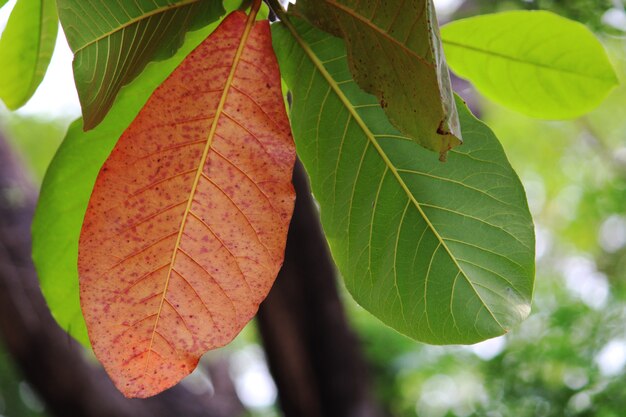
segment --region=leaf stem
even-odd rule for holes
[[[265,0],[265,1],[268,6],[276,15],[283,22],[286,18],[286,12],[278,0]]]

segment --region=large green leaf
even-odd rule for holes
[[[188,30],[204,26],[216,20],[223,12],[222,1],[210,0],[58,0],[59,16],[70,46],[74,54],[74,76],[82,108],[85,129],[92,129],[103,119],[113,103],[120,88],[134,79],[151,60],[167,58],[173,54],[181,44],[185,34]]]
[[[486,96],[504,105],[533,117],[549,119],[567,119],[577,117],[595,108],[617,83],[616,75],[601,44],[584,25],[545,11],[514,11],[502,13],[478,16],[453,22],[441,28],[445,52],[451,67],[460,76],[468,79]]]
[[[33,225],[33,257],[38,273],[42,289],[52,313],[61,326],[84,345],[90,345],[79,302],[77,262],[79,236],[90,195],[100,168],[120,136],[136,115],[156,87],[164,80],[192,49],[196,47],[218,25],[215,23],[199,31],[188,34],[184,44],[176,54],[168,60],[148,65],[138,78],[122,89],[116,102],[107,116],[99,126],[88,132],[83,132],[81,119],[72,124],[62,144],[50,165],[44,179]]]
[[[310,176],[313,191],[321,207],[322,222],[335,260],[348,288],[357,302],[393,328],[418,340],[436,344],[471,343],[502,334],[529,315],[534,279],[534,231],[523,188],[493,133],[469,113],[462,101],[457,101],[466,144],[450,152],[448,163],[441,163],[430,153],[402,134],[389,123],[375,97],[365,93],[353,82],[346,60],[343,42],[308,25],[305,21],[294,19],[273,27],[273,37],[282,73],[293,95],[292,126],[298,152]]]
[[[12,11],[0,41],[0,97],[9,109],[17,109],[27,102],[34,93],[44,77],[54,49],[58,28],[58,22],[54,0],[18,0]]]
[[[460,128],[448,72],[440,42],[438,25],[432,0],[401,0],[393,1],[367,0],[360,1],[348,0],[297,0],[295,12],[302,15],[319,27],[345,39],[351,71],[356,81],[364,90],[377,96],[391,122],[400,130],[425,147],[443,154],[460,143]]]

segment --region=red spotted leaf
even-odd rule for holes
[[[282,97],[279,70],[271,43],[268,20],[255,22],[253,13],[234,12],[191,54],[154,93],[120,139],[99,174],[87,210],[80,239],[78,263],[81,303],[94,352],[118,387],[127,397],[147,397],[163,391],[193,371],[202,353],[230,342],[253,316],[270,289],[282,263],[287,232],[295,198],[291,180],[295,151]]]

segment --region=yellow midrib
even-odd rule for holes
[[[498,320],[484,301],[463,269],[458,263],[455,257],[441,235],[440,235],[415,198],[391,161],[363,120],[353,107],[352,103],[345,95],[339,86],[328,72],[317,56],[303,39],[299,35],[297,31],[284,12],[280,11],[278,13],[280,20],[289,30],[294,38],[312,61],[314,65],[326,80],[355,120],[361,129],[375,148],[400,185],[429,227],[446,251],[454,264],[462,274],[486,310],[500,328],[506,331],[506,329]]]
[[[247,19],[245,28],[232,63],[230,71],[224,87],[224,89],[214,116],[210,131],[198,167],[183,216],[172,255],[164,287],[151,336],[149,347],[147,351],[146,368],[145,374],[147,374],[152,348],[163,306],[165,302],[169,283],[180,245],[187,219],[190,212],[194,196],[205,165],[218,124],[218,122],[226,102],[229,90],[232,85],[235,74],[251,30],[254,25],[255,19],[261,2],[256,0]]]

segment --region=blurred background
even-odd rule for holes
[[[626,133],[626,14],[623,0],[439,0],[435,0],[441,21],[510,9],[547,9],[587,24],[603,42],[622,82],[599,108],[581,119],[565,122],[547,122],[527,118],[479,97],[466,82],[455,80],[457,92],[472,104],[473,110],[495,131],[524,184],[537,232],[537,270],[535,298],[531,317],[507,335],[472,346],[434,347],[414,342],[389,329],[356,305],[342,287],[341,294],[349,319],[360,340],[369,368],[375,396],[386,414],[399,417],[612,416],[626,416],[626,325]],[[81,114],[71,75],[71,53],[62,36],[43,84],[28,104],[13,114],[0,105],[0,130],[21,158],[33,182],[40,185],[47,166],[71,121]],[[277,389],[268,370],[255,322],[251,324],[229,347],[207,354],[204,366],[183,382],[190,389],[210,396],[219,381],[212,380],[207,369],[216,363],[222,364],[222,378],[229,378],[242,406],[241,416],[279,416]],[[0,346],[0,417],[46,416],[46,405],[40,401]],[[0,29],[5,25],[13,0],[0,12]]]

